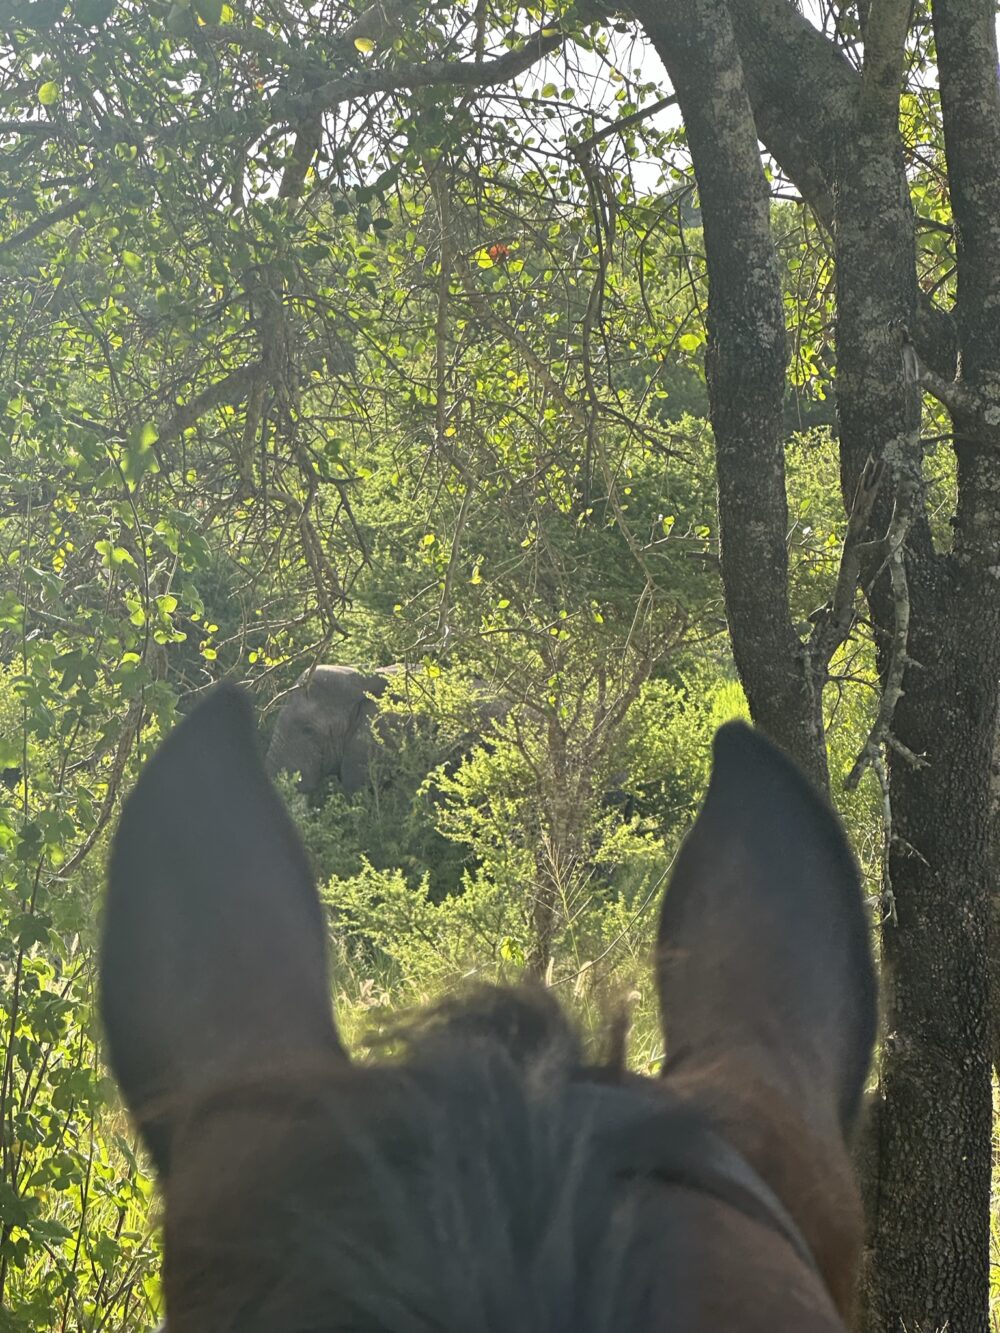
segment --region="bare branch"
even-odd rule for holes
[[[309,169],[320,147],[322,140],[322,117],[318,114],[307,118],[298,125],[290,159],[282,177],[278,197],[285,199],[300,198]]]
[[[37,218],[21,230],[0,243],[0,256],[6,255],[26,244],[53,227],[84,212],[99,194],[99,188],[94,186],[82,192],[51,211]]]
[[[213,42],[264,56],[276,64],[302,72],[312,89],[329,83],[330,69],[261,28],[223,25],[203,28],[203,35]],[[335,57],[340,50],[344,58],[335,61],[335,66],[356,62],[359,57],[353,43],[362,38],[376,42],[385,41],[388,35],[399,27],[399,21],[411,0],[380,0],[363,13],[347,28],[333,38],[331,44]],[[280,198],[298,198],[301,194],[309,168],[320,146],[322,133],[321,113],[313,110],[294,126],[296,136],[291,158],[282,178],[279,194]]]
[[[160,426],[157,444],[161,447],[195,425],[201,417],[214,408],[225,405],[233,406],[245,400],[264,368],[262,361],[237,368],[206,388],[186,403],[179,405],[174,413]]]
[[[97,818],[84,840],[62,866],[59,874],[66,879],[83,863],[95,845],[114,812],[128,758],[145,717],[145,712],[142,702],[138,701],[129,706],[121,729],[109,772],[105,776],[105,794]]]
[[[966,387],[955,380],[946,379],[923,362],[905,324],[894,320],[890,329],[898,337],[904,377],[909,384],[924,389],[949,409],[952,414],[957,413],[975,416],[981,412],[981,407],[976,396]]]
[[[434,634],[438,643],[445,644],[449,633],[448,617],[451,607],[454,584],[460,558],[462,541],[477,483],[477,479],[463,461],[460,454],[447,445],[448,411],[449,400],[447,379],[450,324],[450,285],[455,256],[455,249],[452,231],[450,193],[434,163],[425,159],[423,164],[435,203],[440,230],[439,267],[435,327],[435,447],[458,472],[466,485],[455,525]]]
[[[541,33],[529,38],[522,47],[488,62],[455,62],[443,60],[429,61],[419,65],[406,65],[361,71],[335,78],[306,93],[291,97],[280,93],[271,101],[271,118],[277,122],[299,122],[312,115],[320,114],[346,101],[382,92],[390,92],[444,84],[459,88],[479,88],[509,81],[558,48],[564,40],[561,33],[553,32],[546,35]]]
[[[857,786],[866,768],[880,763],[883,745],[891,745],[912,763],[921,767],[925,761],[890,736],[895,707],[903,693],[903,679],[907,667],[914,664],[908,653],[909,630],[911,606],[905,556],[905,543],[918,508],[920,485],[919,420],[911,434],[891,440],[885,451],[885,460],[894,475],[896,499],[885,542],[887,567],[889,572],[894,621],[878,712],[868,737],[845,781],[845,788],[850,791]]]
[[[865,743],[845,781],[847,791],[856,788],[866,768],[880,762],[882,746],[887,743],[896,706],[903,693],[903,677],[909,661],[907,653],[910,616],[910,597],[903,548],[911,517],[905,505],[897,502],[886,540],[888,549],[887,562],[890,577],[895,621],[878,713]],[[925,763],[907,750],[907,755],[912,762]]]
[[[263,28],[238,26],[226,24],[218,26],[205,26],[200,29],[200,35],[212,43],[229,46],[264,57],[278,65],[299,70],[322,78],[329,70],[298,48],[289,45]]]
[[[918,381],[919,385],[953,413],[966,414],[977,414],[978,406],[976,396],[965,386],[954,380],[947,380],[932,370],[921,361],[918,361]]]
[[[352,45],[357,38],[365,38],[378,42],[384,40],[387,34],[400,26],[399,20],[403,18],[408,7],[416,8],[412,0],[378,0],[361,14],[357,18],[340,36],[340,40]]]
[[[43,138],[50,139],[63,137],[65,127],[48,121],[36,121],[0,120],[0,135],[14,134],[19,135],[28,135]]]
[[[855,600],[866,542],[866,535],[875,501],[885,470],[883,461],[870,458],[862,472],[846,527],[836,584],[831,602],[816,616],[817,622],[810,638],[809,654],[814,670],[823,681],[833,655],[849,635],[855,616]]]
[[[593,134],[571,146],[571,150],[578,158],[605,140],[644,121],[663,110],[678,103],[675,95],[669,95],[661,98],[647,107],[612,122]]]

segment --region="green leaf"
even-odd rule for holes
[[[5,1227],[10,1228],[18,1226],[25,1227],[29,1225],[32,1217],[34,1200],[27,1200],[18,1195],[11,1185],[4,1180],[0,1180],[0,1221]]]
[[[702,340],[699,335],[691,333],[682,334],[678,340],[678,344],[683,350],[691,352],[696,350],[702,345]]]
[[[361,54],[367,54],[371,52],[375,49],[375,42],[369,38],[361,37],[354,38],[354,46]]]
[[[133,557],[126,548],[116,546],[108,540],[100,540],[95,543],[95,550],[101,555],[106,567],[116,569],[128,564],[135,567],[136,563]]]
[[[145,423],[133,428],[129,433],[125,451],[125,472],[128,480],[135,483],[156,466],[156,459],[152,446],[158,438],[157,428],[151,423]]]
[[[38,101],[44,106],[53,106],[60,100],[60,89],[58,84],[52,81],[48,81],[40,86],[38,90]]]
[[[503,959],[519,967],[523,967],[525,960],[525,954],[520,942],[510,936],[503,936],[500,942],[500,954]]]
[[[546,99],[555,98],[558,94],[558,89],[556,84],[550,82],[544,85],[541,91],[541,96]]]
[[[20,950],[30,949],[33,945],[47,942],[49,937],[49,929],[52,923],[50,918],[41,913],[32,913],[24,912],[11,919],[10,928]]]

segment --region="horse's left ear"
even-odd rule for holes
[[[101,1008],[115,1074],[161,1174],[167,1172],[175,1120],[199,1091],[296,1060],[343,1055],[332,1020],[323,917],[303,848],[287,813],[263,772],[250,705],[239,689],[222,685],[177,728],[149,764],[126,804],[112,850],[101,960]]]

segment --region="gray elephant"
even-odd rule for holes
[[[413,719],[405,715],[382,713],[377,704],[392,679],[405,679],[405,667],[396,665],[367,672],[348,666],[321,665],[303,675],[280,709],[266,759],[268,774],[273,777],[280,771],[299,773],[301,791],[312,795],[326,779],[336,778],[345,794],[352,795],[370,784],[380,759],[384,761],[394,746],[412,733]],[[453,759],[467,750],[488,731],[492,722],[504,718],[510,707],[483,682],[474,680],[476,731],[455,744],[444,745],[438,760]],[[417,726],[433,731],[433,722],[425,717]]]
[[[321,665],[302,676],[281,707],[266,757],[266,768],[271,777],[282,771],[300,774],[300,789],[310,794],[316,791],[324,780],[335,776],[346,794],[354,794],[369,784],[379,742],[373,732],[373,724],[380,715],[376,701],[401,668],[391,667],[368,672],[341,665]],[[381,718],[377,724],[383,740],[390,740],[391,719]]]

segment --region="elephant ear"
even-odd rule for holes
[[[149,764],[125,806],[112,851],[101,960],[101,1008],[114,1071],[161,1174],[169,1170],[171,1137],[177,1120],[194,1097],[227,1080],[253,1075],[297,1059],[344,1057],[332,1020],[323,917],[303,849],[288,815],[267,780],[257,752],[255,728],[247,699],[233,687],[221,686],[179,726]]]

